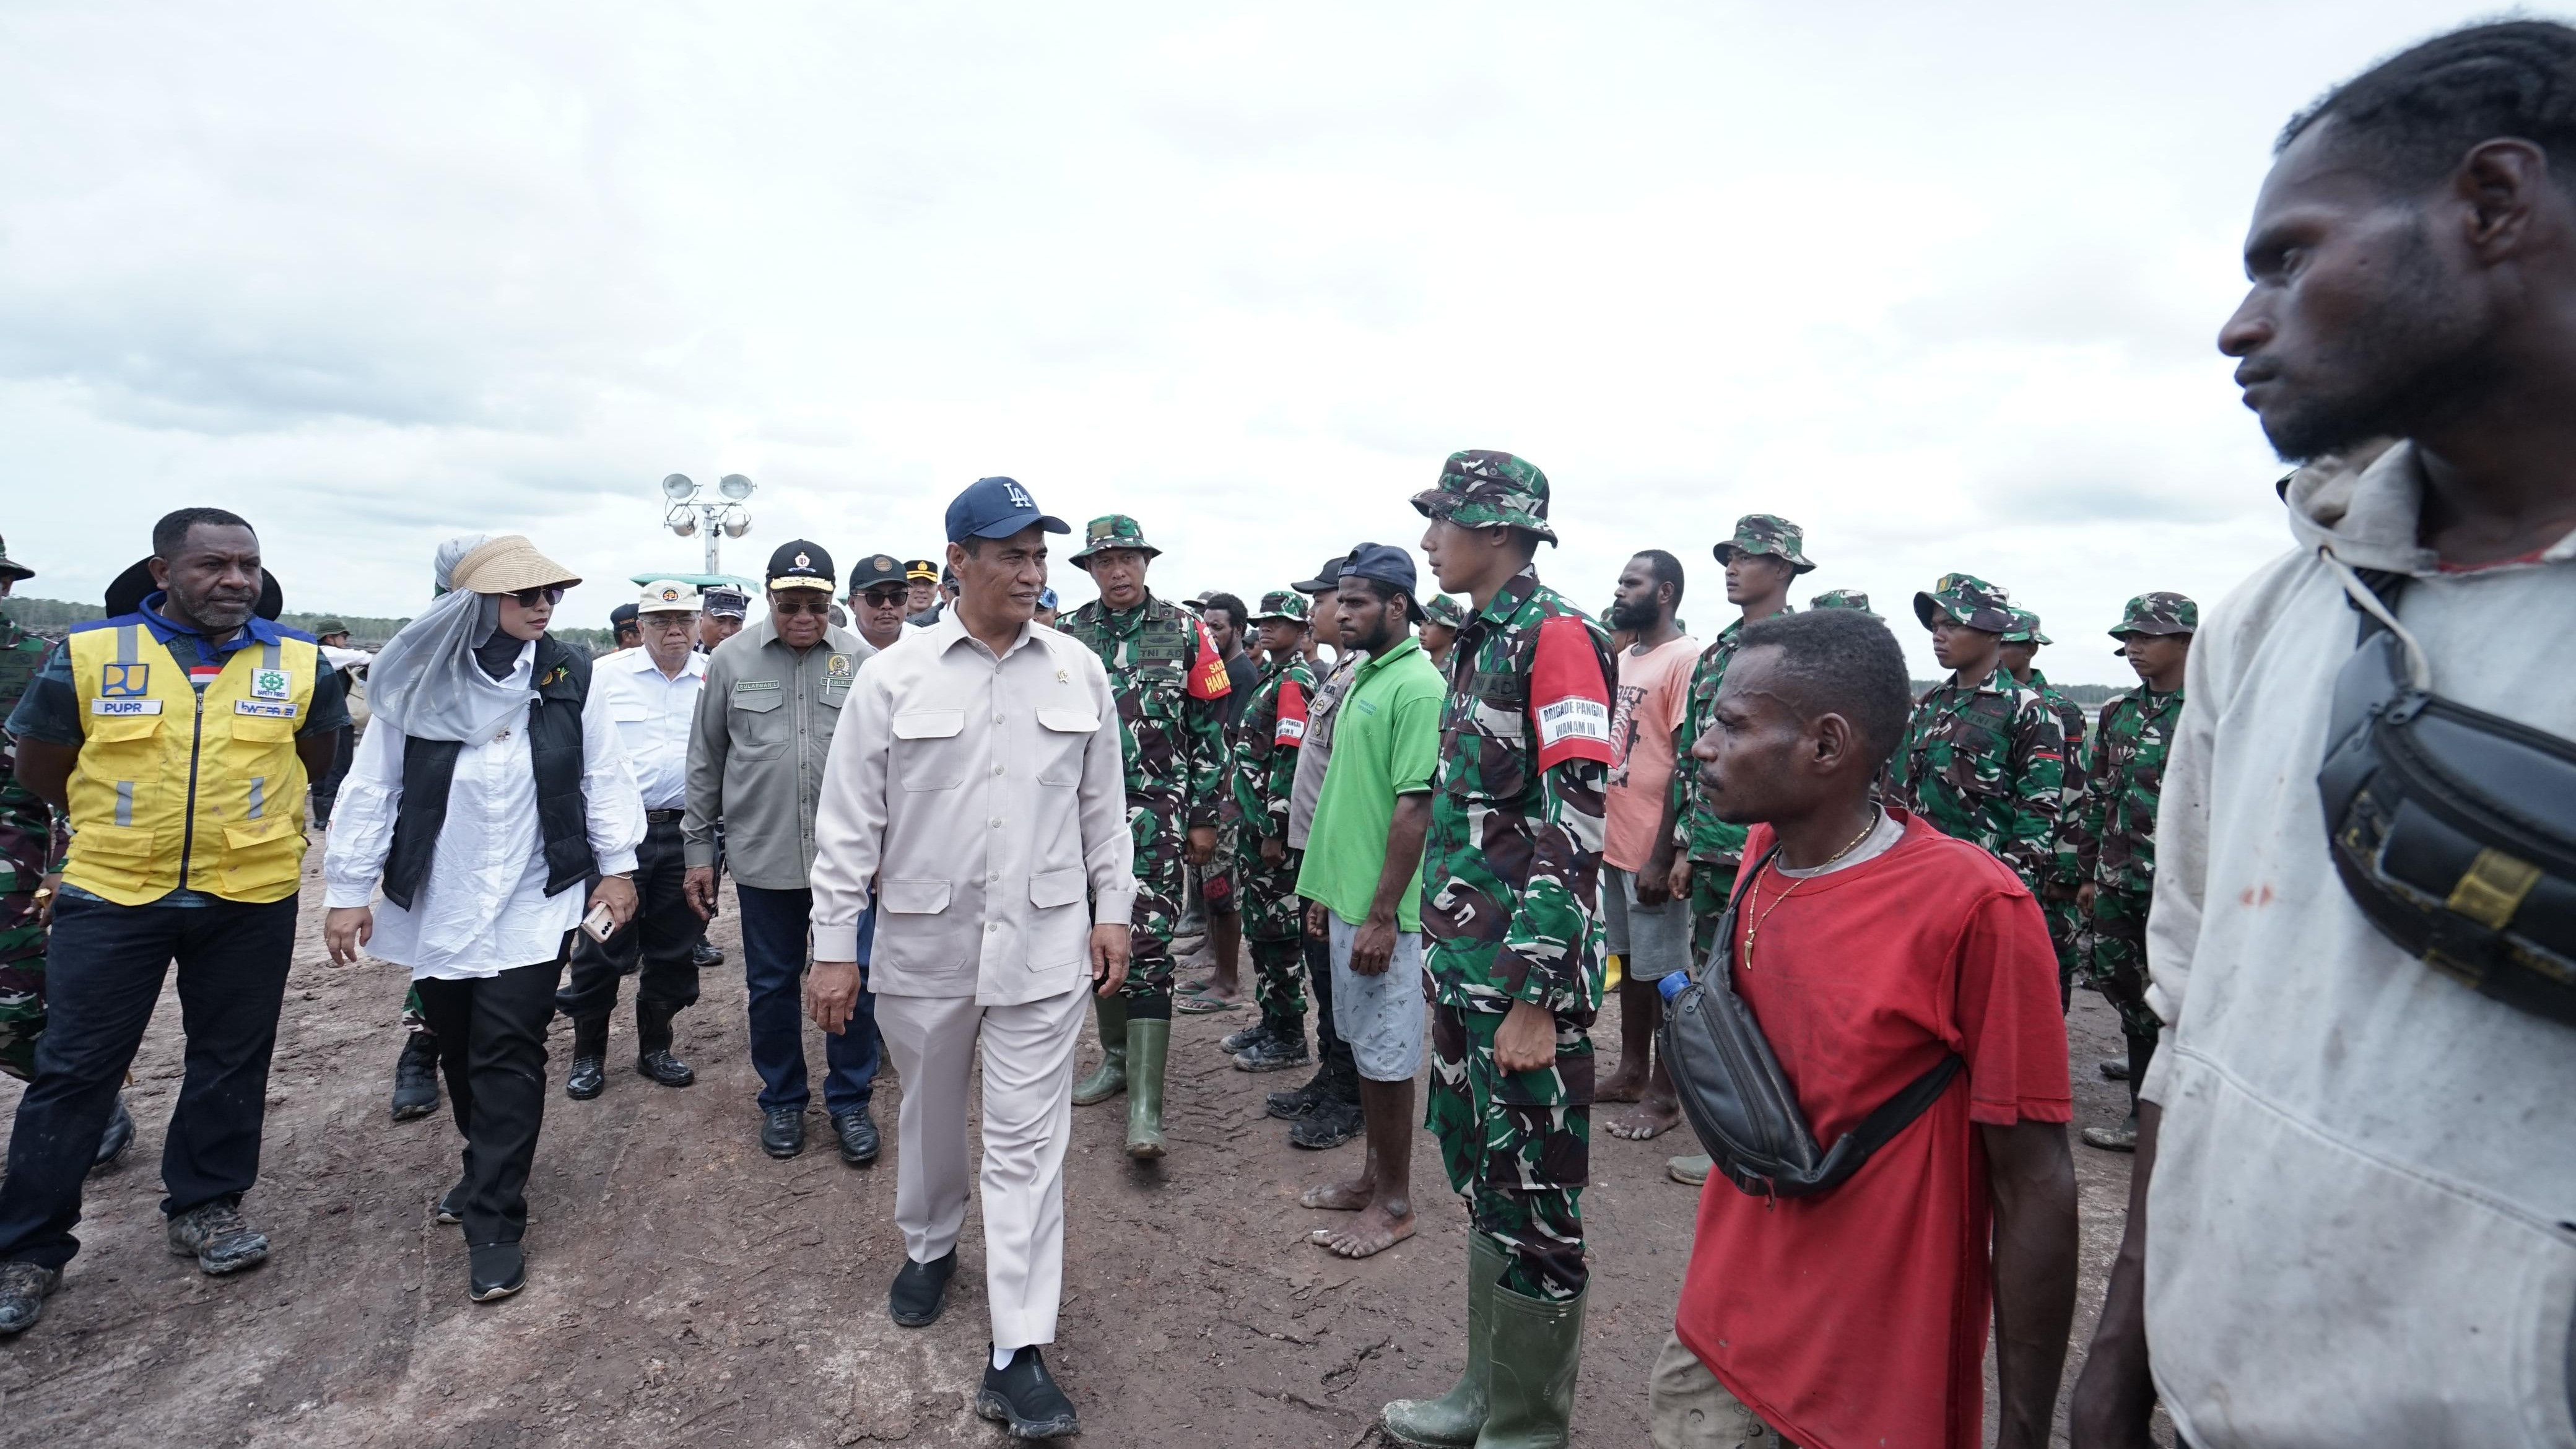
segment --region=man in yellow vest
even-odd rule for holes
[[[257,1176],[268,1071],[294,941],[307,779],[327,768],[348,714],[336,673],[323,667],[312,638],[253,615],[263,578],[258,538],[242,518],[216,508],[187,508],[155,525],[150,569],[157,588],[135,612],[81,625],[51,654],[8,722],[21,782],[69,818],[74,834],[52,918],[49,1023],[15,1119],[0,1197],[0,1335],[31,1327],[76,1251],[83,1177],[173,960],[187,1027],[186,1072],[168,1129],[162,1165],[169,1246],[213,1275],[263,1262],[269,1242],[243,1222],[237,1205]]]

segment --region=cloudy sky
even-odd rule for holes
[[[2067,682],[2126,682],[2102,635],[2130,593],[2172,587],[2212,600],[2287,541],[2270,484],[2279,473],[2211,340],[2243,287],[2236,244],[2279,123],[2351,70],[2472,13],[2385,0],[2133,4],[1041,5],[12,4],[0,28],[0,531],[43,597],[95,598],[168,507],[215,503],[251,517],[294,608],[414,613],[435,542],[459,531],[521,531],[592,580],[566,606],[584,624],[630,594],[628,574],[697,566],[699,546],[659,530],[659,477],[753,476],[755,528],[725,558],[745,573],[798,533],[850,555],[931,551],[947,498],[979,474],[1010,473],[1065,518],[1132,511],[1166,550],[1152,580],[1166,594],[1280,587],[1361,538],[1416,545],[1422,525],[1404,502],[1456,447],[1509,448],[1550,473],[1563,549],[1541,553],[1547,580],[1594,604],[1635,548],[1670,547],[1692,570],[1684,614],[1704,637],[1727,617],[1708,547],[1746,510],[1795,519],[1821,566],[1798,589],[1865,588],[1932,674],[1906,599],[1952,568],[2006,584],[2061,643],[2041,663]],[[1059,564],[1069,605],[1092,591]]]

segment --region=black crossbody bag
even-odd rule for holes
[[[2351,569],[2325,555],[2361,617],[2358,645],[2337,676],[2325,759],[2317,777],[2331,856],[2348,895],[2378,931],[2425,964],[2515,1008],[2576,1027],[2576,742],[2451,701],[2431,692],[2430,666],[2419,645],[2392,621],[2405,575]]]
[[[1779,852],[1776,845],[1744,877],[1720,921],[1716,944],[1695,978],[1668,1003],[1657,1042],[1685,1115],[1720,1173],[1743,1193],[1769,1198],[1819,1195],[1842,1183],[1940,1097],[1965,1063],[1954,1052],[1872,1111],[1854,1130],[1822,1149],[1751,1008],[1732,988],[1737,907],[1752,882]]]

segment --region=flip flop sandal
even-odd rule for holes
[[[1210,1014],[1239,1011],[1243,1009],[1241,1001],[1223,1001],[1203,996],[1181,995],[1174,999],[1174,1010],[1181,1014]]]

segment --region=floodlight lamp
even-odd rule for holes
[[[719,482],[719,489],[726,498],[737,502],[748,498],[754,492],[755,486],[752,480],[741,473],[723,475]]]
[[[725,537],[732,539],[740,539],[751,529],[751,516],[746,512],[737,510],[723,521],[721,529]]]
[[[698,531],[698,520],[693,516],[686,516],[671,521],[670,526],[675,535],[684,538],[693,537]]]
[[[664,477],[661,486],[667,497],[676,502],[688,500],[698,491],[698,485],[686,475],[675,473]]]

